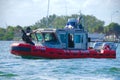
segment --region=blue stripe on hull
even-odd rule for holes
[[[29,52],[31,51],[31,48],[24,47],[14,46],[16,47],[12,47],[12,50],[18,51],[22,51]]]

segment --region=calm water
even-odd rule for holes
[[[10,54],[10,44],[14,42],[2,41],[0,41],[0,80],[120,80],[120,46],[118,47],[117,52],[117,58],[115,59],[56,59],[58,60],[54,59],[24,59],[20,57]]]

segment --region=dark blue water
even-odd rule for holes
[[[10,54],[10,45],[14,42],[6,41],[0,41],[0,80],[120,80],[120,47],[118,47],[117,52],[117,58],[115,59],[24,59],[18,56],[13,56],[15,55]]]

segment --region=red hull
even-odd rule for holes
[[[102,53],[98,52],[94,50],[78,50],[68,49],[70,50],[66,49],[62,49],[50,48],[42,46],[33,46],[28,44],[22,43],[16,43],[18,44],[13,44],[12,47],[11,52],[12,54],[24,57],[24,56],[28,57],[27,56],[35,57],[44,58],[61,59],[65,59],[74,58],[116,58],[116,51],[112,50],[104,50],[104,52]]]

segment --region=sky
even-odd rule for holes
[[[107,25],[112,22],[116,22],[116,23],[120,24],[120,0],[49,0],[49,15],[55,14],[60,16],[61,15],[66,15],[79,14],[80,10],[82,14],[88,15],[92,15],[105,22],[105,25]],[[21,25],[22,26],[27,26],[35,24],[38,21],[44,17],[48,16],[47,15],[48,5],[48,0],[0,0],[0,27],[5,27],[10,25],[13,26]]]

